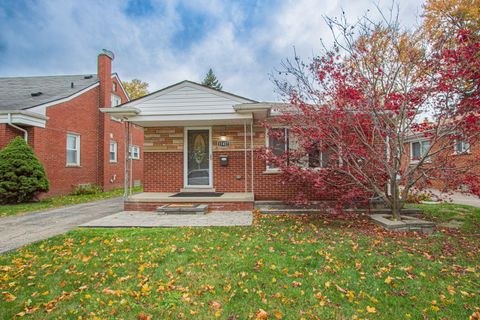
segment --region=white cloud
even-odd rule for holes
[[[211,66],[226,90],[258,100],[271,100],[275,98],[273,85],[269,79],[269,73],[280,65],[281,59],[292,56],[294,45],[301,56],[310,57],[320,49],[320,38],[328,39],[331,34],[321,16],[340,15],[342,6],[349,17],[355,18],[364,13],[367,8],[374,8],[373,2],[363,1],[289,0],[278,4],[274,2],[235,3],[214,0],[182,1],[183,11],[178,10],[177,2],[170,0],[156,3],[157,11],[145,16],[133,17],[125,14],[126,2],[80,1],[45,1],[30,4],[23,12],[17,12],[13,15],[0,5],[0,76],[92,73],[96,71],[96,56],[102,48],[111,49],[116,55],[114,68],[124,80],[138,78],[150,83],[150,89],[155,90],[185,79],[200,81]],[[209,27],[201,31],[199,36],[186,45],[179,48],[175,43],[189,25],[182,25],[184,10],[206,16]],[[411,25],[420,7],[416,0],[401,2],[401,18]],[[391,1],[381,1],[382,8],[389,6]]]

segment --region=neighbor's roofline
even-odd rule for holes
[[[97,81],[86,87],[70,95],[60,98],[53,100],[40,104],[28,107],[21,109],[22,110],[26,110],[39,107],[48,107],[62,103],[67,102],[96,87],[99,86],[99,80],[97,80]],[[122,90],[130,102],[130,98],[124,87],[120,78],[116,72],[111,74],[112,78],[116,77],[119,83]],[[56,76],[52,76],[50,77],[54,77]],[[41,77],[43,76],[38,76]]]

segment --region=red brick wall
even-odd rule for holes
[[[183,152],[144,152],[144,192],[178,192],[183,186]]]
[[[183,152],[149,152],[145,154],[145,173],[144,190],[147,192],[179,192],[183,185]],[[259,156],[259,152],[257,150],[254,154],[254,191],[256,200],[294,200],[297,195],[301,192],[313,200],[315,199],[314,193],[304,186],[292,184],[282,184],[280,174],[265,173],[266,168],[265,163]],[[217,192],[245,192],[245,186],[244,151],[229,151],[227,152],[213,152],[213,186]],[[251,192],[251,173],[250,152],[247,155],[247,163],[248,191]],[[229,164],[225,167],[220,166],[219,155],[229,155]],[[240,179],[236,178],[240,175]]]
[[[6,146],[11,140],[17,136],[22,136],[25,134],[24,133],[6,124],[0,124],[0,149]]]

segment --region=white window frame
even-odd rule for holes
[[[131,159],[135,160],[139,160],[140,158],[140,147],[135,145],[130,145],[129,150],[129,155]],[[135,154],[134,150],[137,150],[136,155]]]
[[[121,97],[113,93],[111,95],[111,107],[117,107],[122,104]]]
[[[420,158],[424,157],[423,147],[423,143],[426,142],[430,143],[430,141],[428,140],[419,140],[417,141],[411,141],[410,144],[410,162],[413,163],[417,163],[421,160],[419,159],[413,159],[413,144],[415,143],[419,143],[420,145]],[[424,162],[430,162],[430,158],[428,157],[427,157]],[[431,147],[429,144],[429,148]]]
[[[109,146],[109,159],[110,163],[117,163],[118,159],[118,145],[116,141],[110,141]],[[112,146],[114,146],[114,157],[113,161],[111,157],[112,153]]]
[[[67,133],[66,140],[66,166],[80,166],[80,156],[81,148],[80,139],[80,135],[78,134],[71,133]],[[76,151],[76,157],[75,162],[72,163],[68,162],[68,151]],[[75,149],[69,149],[68,146],[68,141],[69,137],[74,137],[75,139]]]
[[[284,146],[284,152],[287,152],[288,150],[288,139],[289,129],[288,127],[278,126],[273,126],[272,129],[283,129],[284,131],[284,138],[286,138]],[[280,170],[279,168],[275,167],[271,167],[267,160],[266,165],[266,172],[279,172]],[[269,129],[266,129],[265,140],[266,140],[265,143],[267,149],[270,148],[269,138]]]
[[[115,93],[117,90],[117,83],[113,81],[112,84],[112,89]]]
[[[454,141],[454,150],[453,154],[457,155],[466,154],[470,154],[471,152],[471,147],[470,143],[464,140],[456,139]],[[457,149],[457,145],[460,143],[462,147],[462,151],[459,152]],[[464,146],[468,146],[467,148]]]

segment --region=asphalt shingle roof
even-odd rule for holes
[[[84,75],[73,75],[51,76],[21,77],[0,77],[0,110],[21,110],[28,109],[32,107],[64,98],[68,97],[96,83],[98,79],[96,74],[88,74]],[[32,93],[43,92],[37,96],[32,96]],[[70,86],[73,81],[73,88]]]

